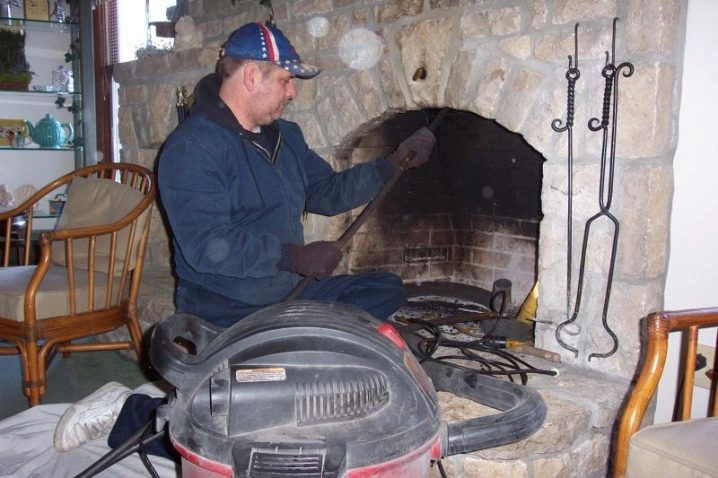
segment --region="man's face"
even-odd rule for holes
[[[265,72],[262,78],[256,99],[256,123],[259,125],[268,125],[280,117],[285,106],[296,97],[297,93],[295,87],[293,74],[279,67],[273,67],[269,72]]]

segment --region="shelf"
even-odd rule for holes
[[[79,26],[79,24],[75,22],[62,22],[35,20],[29,20],[22,18],[14,18],[0,17],[0,27],[7,29],[13,29],[34,31],[41,32],[52,32],[67,33],[73,28]]]
[[[55,213],[51,212],[48,210],[34,210],[32,215],[33,219],[49,219],[58,218],[61,216],[61,212]],[[14,217],[17,218],[21,218],[20,222],[17,225],[13,223],[13,228],[18,227],[24,228],[26,222],[27,216],[23,214]]]
[[[58,96],[81,96],[83,92],[79,91],[68,92],[46,91],[26,90],[22,90],[0,89],[0,94],[15,94],[26,95],[49,96],[55,97]]]
[[[27,61],[37,74],[29,86],[25,86],[20,90],[11,89],[14,85],[4,83],[0,89],[0,108],[3,118],[27,119],[32,124],[36,124],[47,113],[51,113],[58,121],[72,125],[77,139],[66,143],[59,148],[39,147],[24,131],[26,142],[24,147],[12,147],[7,139],[3,137],[0,143],[0,171],[19,181],[35,184],[45,184],[59,175],[64,174],[71,163],[75,169],[85,166],[87,152],[96,150],[95,129],[95,85],[92,50],[92,2],[87,1],[69,2],[65,0],[68,21],[51,21],[58,18],[53,16],[39,20],[23,18],[19,8],[0,11],[0,30],[27,33],[24,53]],[[52,85],[52,74],[58,64],[73,72],[74,80],[74,91],[47,91]],[[67,62],[69,52],[72,61]],[[38,91],[33,86],[43,89]]]
[[[71,147],[65,147],[55,148],[43,147],[43,148],[32,146],[28,146],[20,148],[16,147],[4,146],[0,146],[0,151],[18,151],[16,152],[24,151],[22,152],[31,151],[43,151],[62,152],[66,152],[83,151],[83,146]]]
[[[54,218],[58,218],[60,217],[60,213],[52,213],[49,211],[43,210],[33,211],[33,219],[41,219]]]

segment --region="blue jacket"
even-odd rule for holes
[[[288,244],[304,244],[302,217],[305,211],[330,216],[347,211],[371,200],[389,177],[393,167],[382,158],[338,172],[308,147],[298,125],[281,119],[270,125],[277,141],[269,147],[258,145],[240,125],[218,96],[219,81],[214,74],[201,80],[195,94],[197,103],[190,116],[170,135],[161,152],[158,169],[159,193],[173,236],[175,271],[181,283],[208,290],[232,300],[255,306],[271,304],[282,300],[301,279],[300,275],[281,268],[280,263],[289,263],[282,255]]]

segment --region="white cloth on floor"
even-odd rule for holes
[[[69,407],[70,403],[38,405],[0,421],[0,477],[25,478],[70,477],[78,474],[96,462],[110,450],[107,444],[107,435],[88,442],[68,452],[57,452],[53,445],[53,437],[56,425],[65,410]],[[107,468],[98,476],[105,478],[118,478],[150,476],[136,453]],[[150,455],[149,458],[161,478],[173,478],[181,476],[176,464],[168,459]],[[134,392],[157,396],[165,396],[166,392],[153,383],[148,383],[137,388]]]

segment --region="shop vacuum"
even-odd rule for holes
[[[378,321],[363,311],[350,306],[310,301],[295,301],[267,307],[223,331],[194,316],[179,314],[166,318],[154,330],[150,351],[152,364],[162,376],[176,388],[176,395],[158,411],[159,420],[166,420],[171,442],[182,457],[182,478],[204,477],[303,478],[420,478],[428,475],[432,459],[512,443],[533,434],[542,424],[547,410],[537,392],[524,386],[430,360],[420,364],[404,338],[391,323]],[[442,421],[436,390],[444,390],[499,410],[499,413],[448,424]]]

